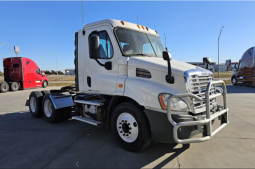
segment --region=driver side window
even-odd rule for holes
[[[242,68],[243,61],[239,63],[239,69]]]
[[[40,69],[36,69],[36,73],[39,74],[40,74]]]
[[[95,35],[99,36],[99,46],[100,58],[97,59],[109,59],[113,57],[113,49],[112,44],[108,35],[106,31],[100,31],[102,32],[98,32],[94,34],[89,35],[91,36],[95,36]]]

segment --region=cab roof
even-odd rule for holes
[[[108,19],[104,20],[103,20],[91,23],[85,25],[84,29],[91,27],[96,26],[107,23],[108,24],[109,24],[113,27],[119,27],[128,28],[140,31],[147,33],[149,33],[159,36],[156,30],[154,30],[142,25],[132,23],[120,20]]]

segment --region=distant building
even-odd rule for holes
[[[75,75],[75,73],[74,69],[65,69],[65,75]]]

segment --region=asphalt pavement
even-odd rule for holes
[[[33,118],[25,105],[25,101],[29,94],[33,90],[43,90],[42,88],[6,93],[0,93],[0,168],[254,168],[255,162],[255,88],[227,85],[228,95],[229,118],[230,124],[223,129],[207,142],[182,145],[153,143],[146,149],[140,152],[134,153],[123,150],[118,144],[114,138],[110,129],[102,128],[98,128],[88,124],[72,120],[67,121],[55,124],[49,124],[42,118]]]

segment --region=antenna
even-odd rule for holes
[[[137,25],[138,23],[138,15],[136,15],[137,19]]]
[[[166,47],[166,36],[164,32],[165,40],[165,49]]]
[[[83,25],[83,29],[84,27],[84,0],[82,0],[82,13]]]

